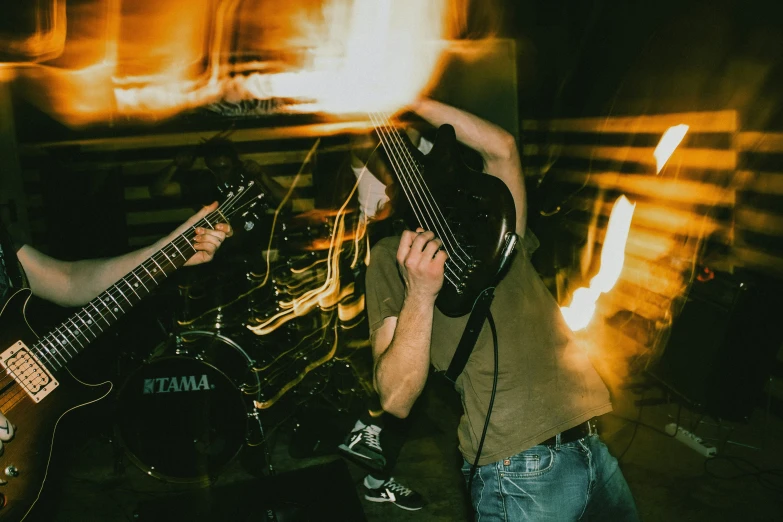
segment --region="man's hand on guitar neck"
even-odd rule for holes
[[[14,437],[15,432],[15,428],[7,418],[0,412],[0,456],[3,452],[3,445],[9,441]]]
[[[191,266],[209,262],[212,260],[217,250],[225,239],[233,236],[233,231],[230,224],[224,222],[215,224],[214,229],[197,227],[195,230],[196,235],[194,238],[193,247],[197,252],[186,262],[184,266]],[[204,207],[190,218],[167,237],[160,241],[163,244],[167,244],[182,233],[209,214],[215,211],[218,207],[218,203],[214,202]]]

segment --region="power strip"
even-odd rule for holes
[[[665,432],[694,450],[703,456],[708,457],[714,457],[717,452],[717,448],[708,443],[703,442],[701,438],[693,434],[675,423],[670,423],[665,426]]]

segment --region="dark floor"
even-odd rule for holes
[[[340,511],[359,504],[367,521],[469,521],[455,447],[456,409],[437,386],[428,386],[418,411],[412,416],[410,430],[395,473],[399,481],[421,492],[430,502],[422,511],[409,512],[387,504],[375,504],[361,499],[362,469],[323,449],[339,437],[330,427],[346,424],[337,412],[329,421],[298,416],[280,425],[269,438],[275,440],[271,460],[277,476],[265,480],[257,477],[264,468],[263,453],[250,451],[224,468],[212,486],[198,488],[163,482],[144,473],[125,458],[117,461],[110,428],[100,429],[108,422],[93,416],[86,429],[78,418],[67,427],[78,436],[67,437],[65,463],[55,461],[55,473],[47,485],[39,520],[124,522],[131,520],[159,520],[143,516],[143,512],[164,512],[166,501],[171,510],[165,520],[202,520],[193,513],[211,511],[203,520],[265,520],[266,508],[286,497],[300,500],[321,515],[281,516],[277,520],[361,520],[361,515]],[[764,521],[783,520],[783,504],[780,493],[783,464],[783,421],[772,414],[767,421],[765,408],[757,408],[748,424],[717,427],[702,423],[697,431],[706,435],[720,435],[718,457],[709,461],[660,430],[678,414],[676,404],[645,406],[639,426],[620,418],[639,419],[633,400],[639,397],[628,392],[616,398],[615,413],[603,417],[603,437],[616,457],[622,454],[621,467],[635,496],[643,521]],[[680,416],[682,425],[695,425],[686,410]],[[325,473],[316,474],[316,465],[332,462]],[[236,489],[234,496],[224,493]]]

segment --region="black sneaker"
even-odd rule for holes
[[[392,477],[387,480],[378,488],[371,488],[368,484],[366,476],[364,482],[366,500],[374,502],[390,502],[403,509],[413,511],[422,509],[426,503],[423,497],[418,493],[400,484]]]
[[[375,470],[382,470],[386,467],[386,462],[380,442],[380,436],[381,428],[373,424],[367,425],[360,429],[353,431],[347,435],[344,443],[339,445],[337,448],[347,456],[355,458],[361,464]]]

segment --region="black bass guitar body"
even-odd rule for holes
[[[399,208],[409,228],[420,227],[434,231],[441,240],[449,256],[446,266],[445,282],[436,302],[438,309],[447,316],[458,317],[469,313],[480,293],[498,282],[501,270],[513,251],[516,239],[515,231],[516,209],[512,194],[504,182],[498,178],[469,168],[462,159],[454,128],[444,124],[438,130],[432,150],[426,156],[406,142],[407,152],[414,161],[394,158],[395,154],[404,155],[399,150],[389,153],[389,146],[384,142],[385,154],[397,177],[407,204]]]

